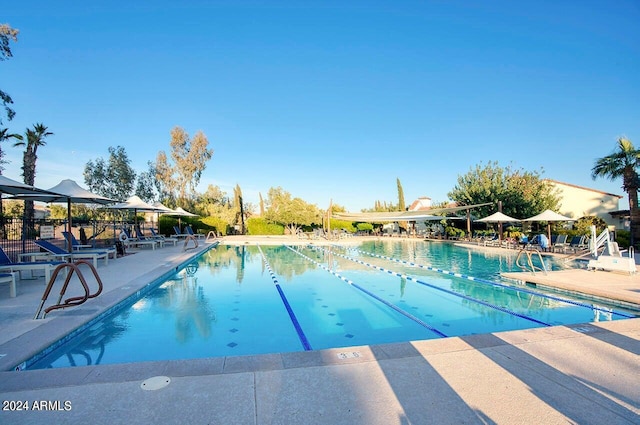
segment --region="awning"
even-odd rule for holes
[[[428,210],[418,211],[379,212],[363,213],[332,213],[332,218],[343,220],[358,222],[385,222],[408,221],[429,221],[447,219],[464,219],[461,217],[449,217],[434,215],[440,213],[448,213],[460,211],[493,204],[494,203],[486,203],[482,204],[443,208],[433,208]]]

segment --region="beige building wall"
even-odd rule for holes
[[[559,213],[577,219],[581,217],[593,215],[602,218],[608,225],[612,225],[619,229],[624,229],[624,222],[618,218],[614,218],[609,214],[620,209],[619,204],[623,196],[604,192],[553,180],[548,180],[558,191],[561,200]]]

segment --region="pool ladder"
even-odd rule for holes
[[[97,271],[91,262],[84,260],[76,260],[78,261],[60,264],[56,267],[47,285],[42,297],[41,302],[33,319],[44,319],[49,312],[58,309],[62,309],[68,307],[81,305],[89,299],[97,297],[103,291],[103,285]],[[41,317],[40,316],[45,303],[49,296],[59,274],[64,269],[66,273],[66,277],[58,298],[57,303],[47,307]],[[75,272],[84,290],[85,295],[67,298],[63,303],[62,299]],[[98,287],[96,293],[91,293],[86,280],[78,266],[85,265],[89,267],[95,277]]]
[[[523,271],[527,271],[530,269],[535,276],[536,271],[542,271],[546,276],[547,270],[545,264],[539,250],[537,249],[530,251],[524,247],[520,249],[520,250],[516,259],[516,265]],[[533,264],[532,258],[532,254],[536,254],[539,259],[540,263],[542,267],[538,267]],[[525,253],[527,258],[527,265],[522,265],[520,262],[523,253]]]

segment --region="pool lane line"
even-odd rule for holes
[[[564,298],[558,296],[550,295],[524,288],[512,286],[481,278],[479,278],[441,269],[427,265],[418,264],[411,262],[364,251],[354,248],[346,248],[339,245],[332,245],[344,249],[350,249],[363,254],[379,258],[388,260],[415,267],[472,281],[512,290],[519,292],[541,297],[573,305],[616,315],[627,318],[636,318],[637,316],[615,311],[615,310],[588,304]]]
[[[354,262],[373,268],[385,273],[414,281],[419,284],[444,292],[451,295],[471,301],[516,317],[517,317],[545,326],[549,327],[553,325],[534,318],[503,307],[498,306],[482,300],[463,294],[440,287],[420,280],[414,277],[391,270],[372,264],[335,252],[333,254]],[[324,248],[310,246],[311,249],[320,250],[327,250]]]
[[[342,276],[338,273],[331,270],[322,264],[307,256],[287,245],[284,245],[289,249],[307,260],[312,262],[341,280],[361,291],[399,313],[412,320],[441,337],[447,338],[449,336],[447,335],[420,319],[416,317],[372,293],[354,282]]]
[[[258,249],[262,257],[264,263],[271,277],[282,300],[296,331],[305,351],[313,350],[309,342],[288,301],[283,291],[278,282],[277,278],[275,274],[272,270],[268,261],[260,246],[258,245]]]

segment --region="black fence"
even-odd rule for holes
[[[37,239],[46,239],[61,247],[66,248],[66,240],[62,232],[67,230],[67,220],[36,219],[31,221],[14,218],[0,218],[0,245],[2,249],[13,262],[19,261],[20,254],[40,251],[39,247],[32,242]],[[130,232],[134,223],[110,220],[112,221],[73,222],[71,232],[80,243],[92,245],[97,248],[101,247],[114,246],[122,228],[126,227]],[[157,228],[155,222],[146,222],[139,222],[143,230],[150,227]]]

